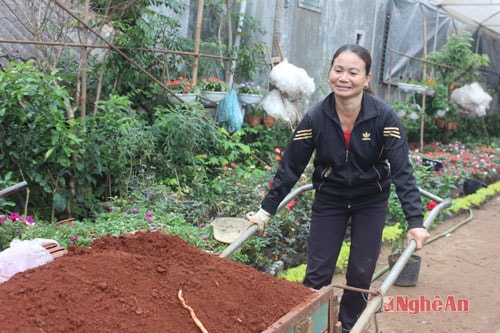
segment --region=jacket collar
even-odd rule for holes
[[[362,106],[356,122],[363,120],[370,119],[380,115],[380,104],[375,96],[365,91],[363,91]],[[322,105],[322,109],[325,114],[330,118],[339,123],[339,118],[335,108],[335,96],[332,91],[323,101]]]

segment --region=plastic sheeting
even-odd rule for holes
[[[422,79],[422,62],[409,58],[414,57],[420,59],[424,57],[424,19],[425,17],[427,53],[437,50],[445,43],[447,37],[451,31],[452,25],[452,20],[445,14],[439,11],[434,7],[419,2],[404,0],[395,0],[391,2],[390,11],[390,22],[387,41],[387,46],[385,56],[383,78],[385,82],[389,82],[389,75],[391,83],[397,83],[402,76],[405,80],[409,77],[416,79]]]
[[[445,11],[452,2],[457,2],[466,6],[473,4],[465,13],[471,17],[475,17],[480,12],[484,12],[484,7],[488,7],[487,11],[489,11],[492,18],[497,16],[495,9],[500,4],[500,0],[433,0],[426,3],[409,0],[392,0],[389,7],[390,17],[382,78],[386,84],[389,80],[394,84],[400,81],[400,77],[421,79],[423,66],[421,62],[412,58],[422,59],[424,55],[424,16],[426,23],[426,38],[427,54],[440,49],[446,42],[446,37],[452,33],[467,30],[471,32],[475,41],[473,48],[476,53],[489,55],[490,61],[490,67],[482,70],[484,76],[483,83],[500,93],[500,35],[491,32],[484,26],[477,26],[472,19],[465,19],[461,15],[453,16],[451,11]],[[442,7],[434,5],[440,3]],[[483,3],[481,7],[476,5]],[[482,22],[486,22],[485,17]]]
[[[48,242],[58,243],[54,240],[48,239],[37,239],[30,240],[13,240],[10,245],[11,246],[0,253],[0,283],[7,281],[12,276],[18,273],[47,263],[53,261],[53,258],[48,250],[41,245]]]
[[[500,0],[430,0],[430,3],[445,11],[451,16],[455,17],[468,25],[476,27],[484,27],[500,35]]]
[[[487,54],[490,59],[490,67],[483,69],[484,79],[483,83],[500,93],[500,0],[430,0],[430,3],[436,6],[450,16],[467,25],[472,32],[475,41],[474,52],[481,54]]]

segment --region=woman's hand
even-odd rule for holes
[[[416,250],[418,250],[422,248],[425,242],[430,236],[426,228],[422,227],[420,228],[413,228],[408,230],[407,235],[407,239],[409,243],[413,238],[415,240],[416,244]]]
[[[258,233],[261,234],[263,233],[266,223],[268,222],[271,216],[269,213],[261,208],[257,213],[254,213],[253,211],[246,214],[247,219],[254,224],[258,224]]]

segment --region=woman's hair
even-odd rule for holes
[[[333,66],[334,61],[341,53],[349,51],[359,56],[365,63],[366,75],[370,74],[372,63],[372,59],[370,54],[368,50],[358,44],[346,44],[337,49],[332,58],[330,68]],[[370,84],[365,90],[370,93],[373,94]]]

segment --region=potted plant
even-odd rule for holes
[[[269,128],[273,127],[276,121],[276,118],[270,115],[265,115],[263,121],[264,125]]]
[[[224,99],[229,89],[228,84],[216,77],[212,77],[210,78],[204,78],[200,84],[200,89],[203,97],[210,102],[217,103]]]
[[[169,80],[167,83],[167,87],[180,98],[185,102],[191,102],[196,100],[199,90],[197,86],[192,84],[189,79],[185,77],[180,76],[174,80]],[[169,101],[174,104],[179,104],[182,102],[174,96],[169,96]]]
[[[471,33],[467,31],[449,35],[445,44],[440,50],[431,52],[427,58],[431,63],[431,67],[437,74],[439,79],[447,89],[447,97],[446,101],[448,109],[444,118],[446,118],[446,126],[442,126],[442,143],[449,143],[448,135],[448,131],[456,129],[458,114],[458,110],[457,105],[450,100],[450,95],[453,90],[458,87],[478,80],[482,76],[480,68],[489,66],[489,58],[487,54],[479,54],[474,52],[472,47],[474,39],[472,38]]]
[[[420,270],[421,262],[422,261],[420,256],[412,254],[408,262],[407,262],[394,283],[394,285],[403,287],[414,286],[417,284]],[[401,255],[401,253],[394,253],[388,256],[388,260],[389,268],[391,269],[397,261]]]
[[[409,102],[401,102],[399,101],[392,104],[392,107],[398,116],[400,118],[404,118],[412,112],[413,112],[413,110],[410,105]]]
[[[388,257],[388,264],[390,269],[392,269],[394,265],[400,257],[405,247],[406,237],[408,230],[408,224],[405,217],[400,203],[395,200],[391,200],[395,203],[389,207],[387,219],[395,224],[392,228],[393,232],[391,253]],[[421,257],[413,253],[409,260],[405,265],[405,266],[394,283],[394,285],[401,286],[412,286],[417,284],[421,262]],[[396,196],[394,189],[391,193],[392,196]]]
[[[252,106],[249,113],[248,114],[248,122],[251,127],[254,127],[262,123],[263,119],[266,114],[265,110],[260,106]]]
[[[243,104],[251,105],[260,102],[265,92],[263,88],[259,85],[252,82],[245,82],[240,84],[237,89],[239,101]]]
[[[431,97],[434,93],[434,86],[436,82],[432,77],[428,77],[424,80],[418,80],[414,78],[410,77],[404,79],[402,75],[400,78],[400,82],[398,82],[398,87],[401,91],[414,93],[430,95]]]
[[[411,77],[406,78],[405,80],[403,76],[400,77],[400,82],[398,82],[398,89],[405,92],[416,93],[423,93],[426,91],[426,87],[423,85],[419,83],[419,81]]]

